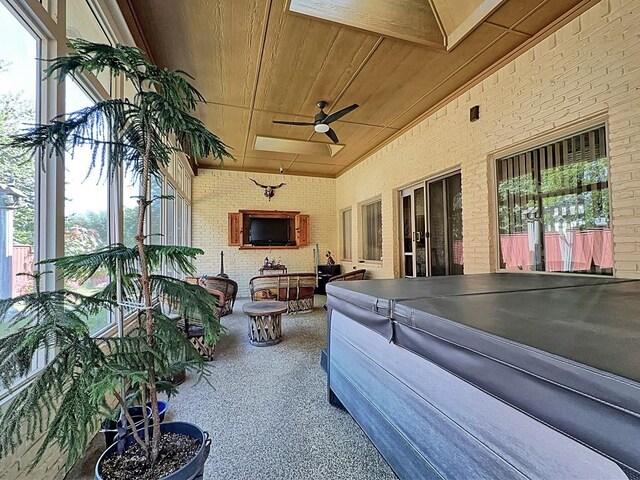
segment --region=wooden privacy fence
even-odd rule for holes
[[[30,287],[31,289],[31,281],[29,277],[16,274],[21,273],[32,273],[34,266],[34,256],[33,247],[29,245],[13,245],[12,267],[13,277],[12,284],[12,296],[16,296],[27,292]]]

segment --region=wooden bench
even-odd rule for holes
[[[316,275],[313,273],[300,273],[298,274],[286,274],[257,276],[252,278],[249,282],[251,298],[254,301],[267,300],[275,300],[287,303],[287,313],[304,313],[312,311],[314,306],[314,292],[316,284]]]

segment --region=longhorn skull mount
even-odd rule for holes
[[[283,182],[283,183],[278,184],[280,185],[274,186],[264,185],[259,183],[255,180],[251,178],[250,178],[256,185],[264,189],[264,196],[268,198],[269,202],[271,199],[275,194],[275,190],[287,184]]]

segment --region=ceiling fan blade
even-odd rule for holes
[[[315,124],[312,122],[298,122],[284,121],[280,121],[274,120],[273,123],[276,124],[292,125],[297,126],[312,126]]]
[[[352,105],[344,108],[336,112],[330,114],[326,117],[322,123],[328,124],[333,122],[341,118],[352,111],[359,107],[358,103]]]
[[[326,132],[325,133],[332,141],[332,142],[336,144],[339,143],[339,139],[338,139],[337,135],[333,129],[329,128],[330,129]]]

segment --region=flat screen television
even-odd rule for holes
[[[249,243],[255,246],[283,246],[292,244],[289,233],[289,228],[290,224],[289,219],[283,218],[250,218]]]

